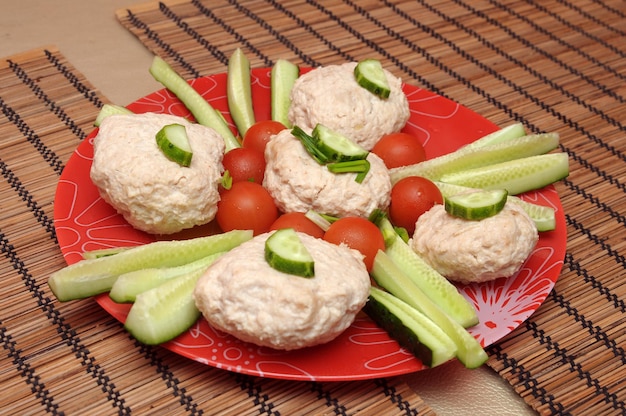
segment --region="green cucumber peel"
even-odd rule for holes
[[[384,251],[380,250],[375,258],[371,274],[378,285],[426,315],[450,337],[457,347],[457,357],[462,364],[468,368],[476,368],[487,362],[488,356],[478,341],[461,325],[453,319],[437,305],[431,301],[429,297],[413,283],[411,279],[398,267]]]
[[[252,230],[235,230],[225,233],[185,240],[165,241],[159,241],[126,249],[114,255],[79,261],[52,274],[48,280],[48,284],[56,298],[61,302],[88,297],[110,291],[119,275],[140,269],[162,267],[173,267],[182,265],[219,252],[227,251],[252,238]]]
[[[155,56],[149,70],[154,79],[163,85],[180,99],[180,100],[193,115],[199,124],[212,128],[220,134],[224,140],[226,152],[241,146],[222,115],[214,108],[183,78],[166,62],[162,58]]]
[[[454,342],[432,320],[410,305],[391,294],[373,286],[370,290],[369,300],[364,308],[365,313],[402,346],[422,361],[424,365],[432,368],[448,361],[455,357],[457,348]]]
[[[158,286],[166,281],[197,270],[206,270],[215,260],[221,256],[224,252],[219,252],[180,266],[170,267],[147,268],[133,271],[119,275],[112,287],[109,293],[109,297],[116,303],[131,303],[135,301],[137,296],[142,293]]]
[[[201,314],[197,308],[193,296],[193,291],[198,280],[204,273],[204,269],[198,269],[169,280],[154,288],[143,292],[137,296],[125,320],[124,327],[133,337],[143,344],[152,345],[157,345],[171,340],[185,332],[197,321]]]
[[[441,180],[444,175],[499,163],[547,153],[555,149],[559,143],[559,135],[555,133],[542,133],[544,134],[529,135],[492,144],[473,147],[462,147],[451,153],[408,166],[395,168],[390,171],[392,184],[408,176],[421,176],[433,180]]]
[[[288,113],[291,103],[290,94],[294,84],[300,73],[299,67],[287,60],[283,59],[278,59],[275,63],[271,70],[270,76],[271,96],[271,116],[272,120],[280,122],[288,128],[292,127],[291,123],[288,118]]]
[[[233,53],[228,62],[227,79],[227,100],[230,113],[241,137],[243,137],[248,129],[255,123],[255,118],[252,99],[251,86],[251,71],[249,61],[239,47]]]
[[[539,189],[563,179],[569,175],[569,162],[567,153],[553,153],[533,156],[447,174],[443,175],[439,178],[441,182],[489,190],[496,189],[506,189],[510,195],[517,195],[532,190]]]
[[[471,327],[479,323],[478,316],[474,307],[469,301],[460,294],[454,285],[422,259],[407,243],[402,240],[397,234],[394,242],[386,248],[385,253],[395,264],[432,302],[438,306],[454,320],[465,328]]]

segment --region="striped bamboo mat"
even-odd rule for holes
[[[374,56],[404,80],[457,101],[499,125],[521,120],[529,131],[558,131],[571,162],[571,176],[557,186],[566,215],[568,244],[561,277],[545,303],[527,322],[489,349],[489,365],[513,385],[522,398],[541,414],[625,415],[626,387],[626,301],[626,170],[624,126],[626,5],[621,0],[495,1],[288,1],[213,1],[152,3],[117,12],[121,24],[188,78],[225,71],[228,57],[236,47],[242,47],[254,67],[267,66],[280,57],[311,67]],[[51,219],[57,179],[75,147],[89,132],[97,110],[107,100],[53,47],[3,59],[0,63],[0,280],[4,295],[0,299],[0,336],[4,351],[0,363],[0,413],[23,414],[42,412],[73,414],[263,414],[432,414],[430,407],[398,378],[342,383],[292,382],[251,377],[203,366],[160,348],[146,347],[135,343],[119,324],[91,300],[59,304],[45,285],[50,272],[64,266]]]

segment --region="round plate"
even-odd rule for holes
[[[298,380],[341,381],[376,378],[410,373],[423,369],[422,363],[404,350],[363,313],[348,330],[328,344],[290,352],[278,351],[249,344],[213,330],[203,318],[182,336],[162,346],[176,353],[208,365],[231,371],[266,377]],[[518,326],[540,306],[553,287],[560,273],[566,247],[566,228],[560,200],[554,188],[550,186],[545,189],[523,195],[524,200],[554,207],[557,213],[557,226],[555,231],[541,233],[537,246],[517,276],[485,283],[459,286],[460,292],[476,306],[481,323],[469,330],[486,347],[502,338]],[[76,150],[64,169],[56,191],[54,217],[59,245],[68,264],[78,261],[83,251],[119,246],[131,246],[155,241],[155,237],[133,229],[115,210],[101,199],[89,176],[93,153],[94,131]],[[407,84],[403,87],[410,103],[411,117],[404,131],[419,136],[429,158],[449,152],[499,128],[487,120],[459,104],[425,90]],[[189,110],[165,88],[140,99],[128,106],[134,112],[166,113],[190,117]],[[189,81],[214,107],[222,111],[232,127],[226,96],[226,74],[219,74]],[[270,119],[270,70],[265,68],[252,70],[254,106],[257,120]],[[114,303],[106,294],[96,297],[97,302],[111,315],[123,323],[130,305]],[[167,238],[183,238],[215,232],[214,226],[210,224]]]

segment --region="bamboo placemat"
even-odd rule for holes
[[[489,365],[511,383],[524,400],[541,414],[626,414],[626,353],[626,258],[626,143],[624,117],[626,90],[626,6],[622,0],[539,0],[365,1],[198,1],[156,2],[117,12],[119,20],[151,51],[167,60],[184,76],[193,77],[226,71],[227,60],[235,48],[242,47],[254,67],[271,65],[278,57],[311,67],[371,57],[381,59],[386,67],[406,81],[459,102],[501,126],[520,120],[530,132],[558,131],[562,138],[561,149],[570,155],[571,175],[556,187],[562,198],[568,233],[567,250],[560,279],[543,306],[526,322],[490,349]]]
[[[0,414],[17,415],[50,413],[103,415],[108,414],[192,414],[249,415],[330,414],[384,415],[432,414],[431,409],[399,378],[382,379],[349,383],[292,382],[241,375],[202,365],[158,347],[146,347],[135,342],[115,319],[110,316],[92,299],[60,304],[47,287],[48,275],[66,265],[59,249],[53,222],[53,202],[59,176],[76,147],[90,132],[100,106],[108,100],[87,81],[55,47],[49,47],[0,60],[0,260],[0,283],[3,295],[0,299],[0,339],[3,347],[0,362]]]

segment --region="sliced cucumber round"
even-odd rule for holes
[[[362,87],[381,98],[385,99],[389,97],[391,90],[382,65],[379,60],[371,59],[365,59],[367,60],[360,61],[355,68],[354,72],[357,83]]]
[[[314,259],[300,239],[295,230],[291,228],[287,228],[276,231],[266,240],[265,247],[265,259],[272,268],[285,273],[306,277],[314,277]]]
[[[340,162],[358,160],[363,160],[368,156],[369,152],[364,148],[345,136],[321,124],[317,124],[311,133],[316,146],[330,161]]]
[[[454,216],[470,220],[479,220],[493,216],[500,212],[504,207],[507,201],[508,191],[501,189],[494,190],[480,190],[451,196],[444,198],[444,205],[446,212]]]
[[[156,137],[157,144],[165,156],[169,159],[177,163],[181,166],[186,167],[190,166],[193,154],[185,128],[183,125],[175,123],[167,125],[157,132]]]

